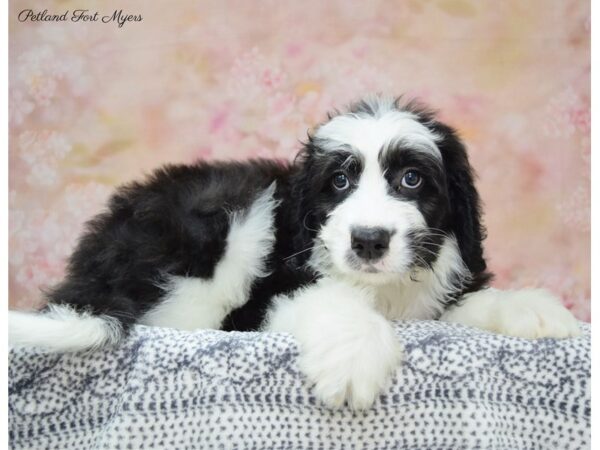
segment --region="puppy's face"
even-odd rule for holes
[[[307,146],[308,153],[307,170],[313,171],[310,181],[314,193],[308,204],[308,212],[304,225],[315,233],[311,263],[319,272],[348,276],[367,283],[376,284],[389,282],[420,267],[427,268],[436,260],[450,233],[450,199],[444,162],[438,143],[445,139],[417,113],[399,108],[395,102],[378,100],[361,104],[349,113],[338,115],[319,127]]]

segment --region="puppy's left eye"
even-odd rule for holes
[[[411,189],[415,189],[419,187],[422,183],[423,179],[419,172],[413,169],[409,169],[411,170],[406,171],[403,176],[401,181],[401,185],[406,188]]]
[[[350,185],[350,183],[347,176],[342,172],[337,172],[333,175],[332,182],[333,186],[338,190],[346,190]]]

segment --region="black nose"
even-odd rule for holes
[[[390,232],[383,228],[376,227],[372,228],[364,227],[357,227],[352,229],[351,234],[351,248],[359,257],[365,260],[375,260],[381,258],[387,251],[389,247],[390,236]]]

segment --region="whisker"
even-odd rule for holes
[[[317,229],[313,229],[307,226],[306,224],[306,220],[310,212],[306,214],[303,219],[303,226],[306,230],[315,232],[319,232],[318,231]]]
[[[283,260],[287,260],[305,252],[319,248],[324,247],[324,245],[323,244],[319,244],[302,250],[293,254],[283,258]]]
[[[442,244],[438,244],[434,242],[418,242],[415,244],[420,247],[425,245],[440,248],[444,248],[444,245]]]
[[[444,230],[433,227],[428,227],[428,229],[433,231],[437,231],[446,235],[447,235],[447,232]]]
[[[431,265],[426,262],[423,258],[416,254],[412,255],[419,260],[425,267],[431,267]]]
[[[443,230],[435,228],[424,228],[426,229],[421,229],[415,230],[412,232],[416,235],[428,235],[435,236],[450,237],[447,232]]]
[[[428,234],[433,235],[444,236],[448,237],[448,235],[449,234],[435,230],[430,229],[426,231]]]
[[[426,242],[430,241],[434,243],[440,243],[440,238],[445,238],[444,236],[432,234],[413,234],[410,236],[416,240]],[[441,243],[443,246],[443,241]]]
[[[422,239],[416,238],[418,239],[413,240],[414,245],[418,246],[422,246],[424,245],[436,247],[441,248],[445,247],[445,244],[441,244],[434,241],[426,240],[427,239]]]
[[[438,256],[438,254],[431,250],[423,247],[417,247],[416,250],[419,251],[426,251],[430,253],[430,254],[434,256]]]

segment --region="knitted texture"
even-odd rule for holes
[[[194,449],[376,449],[398,448],[409,449],[572,449],[590,447],[590,326],[582,323],[583,336],[577,338],[529,340],[501,336],[458,325],[429,321],[411,321],[396,324],[397,333],[405,348],[403,363],[371,410],[353,413],[349,408],[333,411],[319,404],[297,366],[298,346],[292,337],[284,334],[207,331],[188,332],[138,326],[121,346],[88,354],[43,354],[34,349],[11,350],[9,364],[9,440],[12,449]]]

